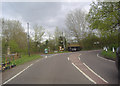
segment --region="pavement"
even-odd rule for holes
[[[3,83],[4,84],[117,84],[118,82],[118,72],[115,65],[115,62],[110,60],[105,59],[99,56],[100,50],[93,50],[91,51],[82,51],[69,53],[53,54],[47,55],[43,55],[43,58],[32,61],[18,66],[14,68],[3,72],[2,74],[3,78],[2,77]]]

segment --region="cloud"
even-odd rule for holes
[[[32,26],[36,24],[41,25],[46,28],[47,31],[51,31],[53,33],[56,26],[57,26],[61,29],[65,28],[65,23],[64,25],[65,18],[67,14],[70,10],[73,10],[77,8],[78,9],[84,9],[88,11],[89,10],[89,6],[90,2],[3,2],[2,5],[2,9],[3,17],[9,19],[14,19],[19,20],[21,21],[23,26],[26,28],[26,23],[29,22],[31,26],[31,30],[32,28]]]

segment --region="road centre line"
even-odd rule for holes
[[[105,80],[100,76],[96,73],[89,67],[84,63],[83,63],[89,70],[97,76],[106,83],[109,83]]]
[[[80,61],[80,55],[82,54],[79,54],[78,58]]]
[[[68,59],[69,61],[69,56]]]
[[[103,57],[99,56],[99,54],[97,54],[97,57],[102,58],[100,59],[106,60],[111,62],[115,62],[116,61],[106,59]]]
[[[4,82],[3,84],[5,84],[9,82],[18,76],[26,70],[34,64],[30,64],[30,65],[15,75],[11,78]]]
[[[80,56],[78,56],[79,61],[80,60]]]
[[[76,68],[88,79],[95,84],[97,83],[93,80],[87,75],[82,71],[73,63],[71,64]]]
[[[47,56],[44,57],[47,58]]]

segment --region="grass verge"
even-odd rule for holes
[[[116,56],[116,53],[111,52],[113,51],[109,51],[105,52],[107,51],[102,51],[101,54],[102,56],[108,59],[115,60]]]
[[[17,65],[23,64],[30,61],[35,60],[39,58],[41,58],[43,57],[39,55],[41,54],[34,54],[29,57],[28,55],[21,55],[21,58],[17,59],[16,61],[16,65]]]

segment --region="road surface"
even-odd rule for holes
[[[44,55],[42,59],[40,59],[24,64],[7,71],[3,72],[3,84],[117,84],[118,82],[118,73],[114,61],[103,59],[103,58],[99,56],[100,50],[94,50],[92,51],[82,51],[70,53],[58,54]]]

